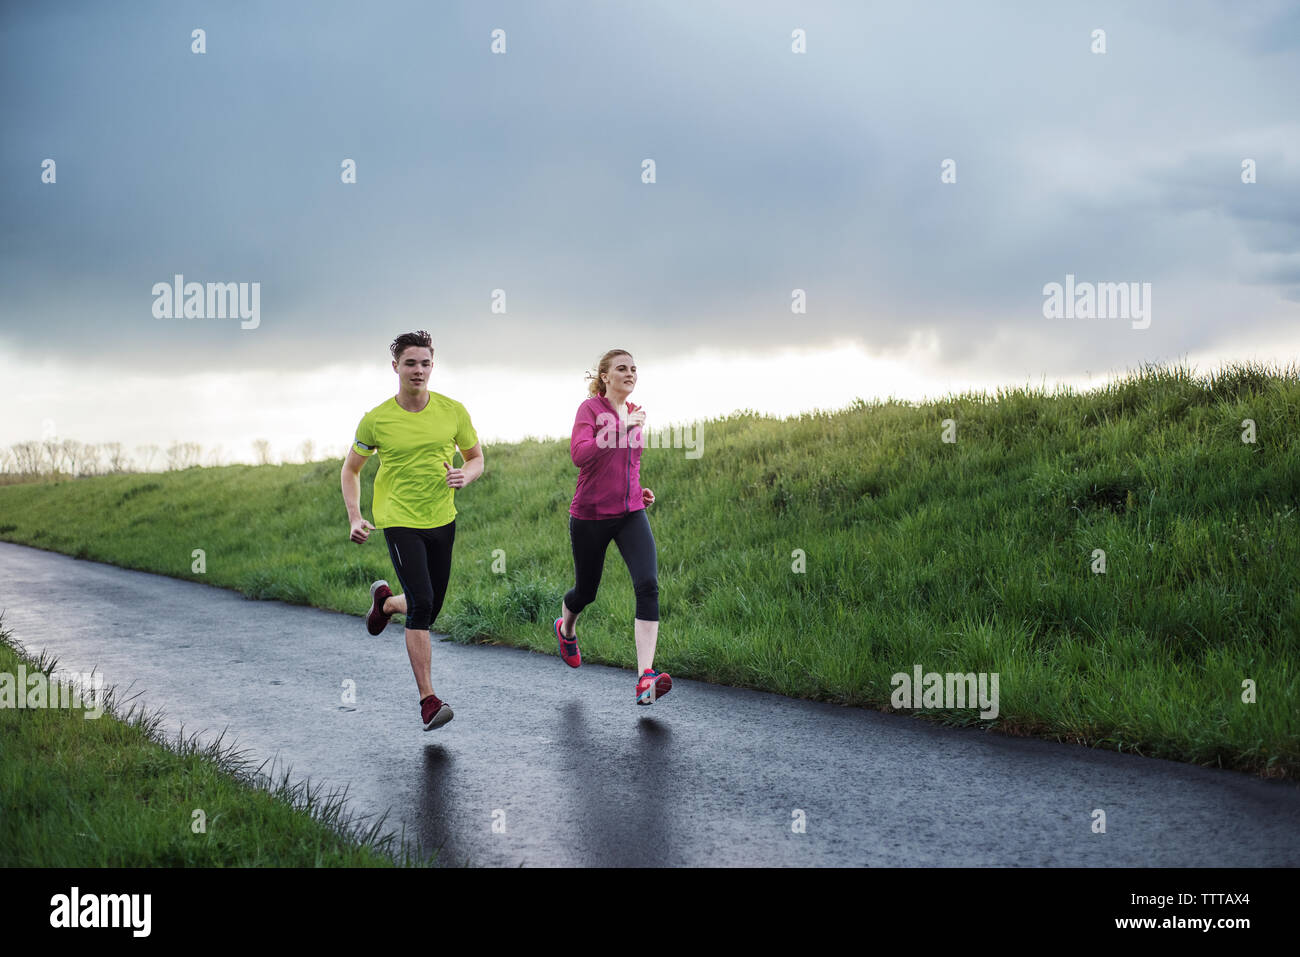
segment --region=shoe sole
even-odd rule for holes
[[[380,580],[373,583],[370,589],[370,593],[372,598],[372,604],[367,616],[367,629],[370,634],[377,636],[386,628],[391,620],[391,615],[387,615],[383,627],[378,631],[372,631],[370,625],[370,617],[376,612],[376,602],[375,595],[381,586],[389,586],[385,580]],[[379,609],[381,614],[383,609]]]
[[[581,660],[580,649],[577,656],[578,658],[578,664],[571,664],[566,660],[561,642],[561,627],[562,619],[557,619],[554,626],[554,630],[557,638],[557,650],[562,661],[571,668],[578,668],[581,664]]]
[[[672,688],[672,681],[670,676],[661,674],[658,679],[645,690],[637,695],[636,701],[637,705],[651,705],[659,698],[667,694]],[[662,689],[658,688],[660,684],[665,685]]]
[[[445,704],[441,707],[424,727],[425,732],[430,731],[440,727],[451,721],[454,716],[451,708]]]

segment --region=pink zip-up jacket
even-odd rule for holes
[[[615,408],[605,396],[596,395],[583,402],[578,408],[571,436],[570,454],[573,462],[580,470],[569,514],[581,520],[589,520],[619,517],[645,508],[639,478],[642,438],[640,425],[624,431]],[[625,404],[629,413],[641,408],[630,401]]]

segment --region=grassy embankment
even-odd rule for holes
[[[1300,587],[1300,441],[1300,372],[1245,365],[1202,379],[1182,367],[1145,369],[1106,389],[1083,395],[1020,390],[945,398],[916,408],[891,401],[783,421],[743,414],[703,424],[703,457],[688,460],[680,450],[646,450],[642,480],[659,495],[650,513],[659,547],[662,625],[657,667],[681,676],[887,710],[895,672],[999,672],[1001,701],[994,728],[1275,776],[1300,771]],[[372,578],[394,578],[380,533],[364,546],[349,544],[335,460],[298,466],[237,466],[10,486],[0,490],[0,538],[239,590],[247,595],[360,613]],[[449,600],[437,624],[459,641],[488,640],[555,654],[550,625],[572,572],[565,520],[576,474],[562,441],[490,446],[485,478],[460,494],[456,557]],[[601,595],[579,623],[584,660],[632,667],[631,590],[616,550],[611,548]],[[923,713],[953,724],[988,724],[966,709]],[[369,517],[373,460],[363,475],[363,512]],[[206,574],[190,572],[194,548],[206,550]],[[943,420],[955,419],[957,442],[942,442]],[[494,549],[505,551],[506,574],[492,572]],[[1256,422],[1257,442],[1241,441],[1246,418]],[[1094,549],[1105,550],[1105,574],[1093,573]],[[1257,702],[1241,700],[1246,679],[1256,682]],[[793,572],[795,549],[806,553],[806,572]]]

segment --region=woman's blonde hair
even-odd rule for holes
[[[598,359],[595,374],[588,373],[587,377],[589,381],[588,388],[590,396],[605,395],[605,384],[600,376],[608,371],[613,358],[620,355],[627,355],[632,358],[631,353],[620,349],[614,349],[607,352]]]

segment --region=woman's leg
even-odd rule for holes
[[[638,674],[643,674],[647,669],[652,670],[654,657],[657,644],[658,620],[648,621],[637,618],[634,622],[634,632],[637,654]]]
[[[565,595],[562,601],[563,629],[566,639],[574,637],[577,616],[584,608],[595,600],[602,575],[605,555],[615,524],[609,520],[583,520],[570,516],[569,526],[575,573],[575,585]]]
[[[631,574],[636,600],[634,634],[637,652],[638,674],[652,668],[657,641],[659,618],[657,573],[657,550],[645,511],[639,510],[630,514],[622,523],[613,538]]]

